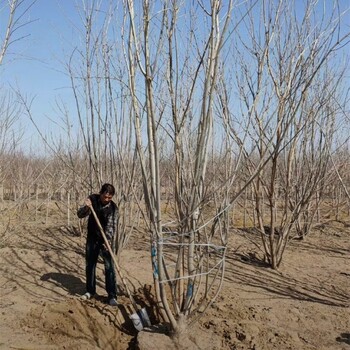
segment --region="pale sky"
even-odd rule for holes
[[[68,58],[77,43],[78,38],[77,33],[72,27],[75,23],[82,27],[76,6],[81,6],[82,0],[37,0],[28,13],[27,19],[35,21],[19,30],[16,37],[20,37],[29,34],[25,39],[15,42],[9,49],[0,70],[0,87],[7,88],[12,87],[19,88],[22,94],[34,99],[32,106],[32,115],[44,132],[56,132],[55,128],[48,118],[57,119],[56,99],[61,99],[69,106],[73,106],[73,97],[69,85],[69,80],[64,71],[63,65],[68,62]],[[27,141],[34,135],[36,135],[36,131],[27,118],[23,117],[21,123],[26,129],[26,137]],[[0,0],[0,35],[2,40],[4,27],[7,20],[3,7],[7,0]],[[349,0],[340,0],[344,7],[349,5]],[[350,20],[347,25],[349,30]],[[350,18],[348,14],[345,18]]]
[[[12,87],[19,88],[21,92],[29,98],[34,98],[32,109],[33,116],[44,132],[55,130],[47,118],[55,118],[56,99],[61,98],[67,102],[72,101],[71,92],[68,87],[69,81],[63,71],[63,65],[66,61],[66,57],[72,50],[74,43],[74,32],[69,24],[79,20],[75,6],[76,0],[38,0],[35,4],[31,7],[25,19],[33,21],[19,30],[16,38],[31,34],[27,37],[14,43],[9,48],[0,71],[0,86],[7,88]],[[33,126],[24,116],[21,123],[26,129],[27,142],[36,133]],[[0,15],[1,31],[6,21],[5,14],[2,10]]]

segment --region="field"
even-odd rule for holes
[[[255,244],[260,238],[254,233],[235,230],[231,233],[226,264],[225,282],[221,294],[200,321],[185,332],[181,341],[171,340],[157,323],[152,302],[153,288],[147,237],[132,239],[122,254],[120,264],[140,305],[146,307],[154,326],[151,330],[136,333],[129,318],[128,299],[123,295],[118,296],[119,306],[115,309],[106,304],[103,279],[102,263],[98,266],[98,299],[90,301],[81,301],[78,296],[84,292],[84,251],[85,237],[78,234],[73,226],[68,227],[53,215],[48,222],[31,220],[12,222],[9,226],[2,222],[0,245],[0,304],[1,312],[0,335],[0,349],[82,349],[184,349],[301,350],[350,350],[350,253],[350,222],[329,222],[319,226],[303,241],[293,241],[287,251],[280,271],[273,271],[262,264]]]

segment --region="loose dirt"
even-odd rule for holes
[[[194,349],[309,350],[350,350],[350,316],[349,309],[350,275],[350,224],[333,222],[323,225],[304,241],[293,241],[288,248],[280,271],[274,271],[265,266],[259,258],[260,254],[255,244],[260,240],[256,234],[235,230],[231,235],[227,255],[225,281],[221,294],[200,320],[178,341],[171,339],[157,323],[156,311],[152,305],[153,292],[151,266],[147,240],[131,240],[128,248],[122,252],[120,264],[138,303],[146,308],[154,326],[152,331],[136,332],[129,318],[130,312],[128,299],[123,295],[118,297],[119,307],[113,308],[106,304],[102,264],[98,268],[98,298],[88,301],[81,301],[78,296],[84,293],[84,236],[79,236],[75,230],[53,222],[48,225],[32,222],[2,229],[0,240],[0,303],[1,319],[0,328],[0,349],[80,349],[84,350],[101,349]]]

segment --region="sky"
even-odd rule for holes
[[[69,107],[74,105],[72,93],[69,87],[69,79],[64,70],[64,64],[68,62],[68,58],[76,45],[78,38],[76,28],[74,29],[74,24],[82,25],[76,8],[82,4],[82,0],[37,0],[29,10],[22,22],[33,21],[16,32],[16,39],[26,35],[24,39],[16,41],[10,46],[4,61],[0,69],[0,87],[17,89],[30,100],[33,99],[31,107],[32,116],[44,134],[57,133],[57,124],[51,122],[58,119],[60,114],[56,105],[56,100],[63,100]],[[37,132],[27,116],[23,115],[20,123],[25,129],[25,140],[27,144],[38,139]],[[0,0],[0,39],[2,40],[7,19],[7,14],[3,9],[8,0]],[[348,0],[340,0],[343,5],[349,4]],[[24,3],[29,3],[33,0],[25,0]]]
[[[68,87],[69,81],[63,66],[67,57],[73,48],[72,44],[75,33],[70,24],[79,20],[75,7],[76,0],[37,0],[23,18],[22,23],[32,21],[18,31],[15,38],[26,37],[13,43],[8,50],[0,70],[0,84],[5,88],[12,88],[17,89],[29,100],[33,100],[31,107],[32,115],[44,133],[55,132],[55,127],[49,119],[57,119],[56,99],[61,99],[68,102],[72,100],[71,92]],[[24,114],[20,122],[25,129],[26,142],[37,139],[37,134],[33,125]],[[6,14],[3,10],[0,14],[0,22],[2,31],[7,20]],[[3,0],[0,5],[4,4]]]

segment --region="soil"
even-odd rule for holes
[[[152,328],[137,333],[130,319],[130,302],[124,294],[118,297],[118,307],[111,307],[107,303],[104,287],[102,264],[98,267],[98,297],[85,302],[78,297],[84,293],[84,253],[85,237],[80,235],[76,229],[53,222],[49,223],[34,222],[18,223],[1,227],[0,246],[0,309],[1,313],[0,334],[0,349],[70,349],[75,350],[114,349],[194,349],[309,350],[350,350],[350,260],[350,223],[331,222],[320,226],[304,241],[294,241],[288,246],[282,265],[278,271],[267,268],[259,258],[258,244],[260,239],[255,233],[236,230],[231,234],[227,254],[225,280],[221,294],[198,322],[184,332],[180,339],[170,338],[158,322],[152,302],[153,289],[150,256],[146,238],[131,242],[121,255],[120,264],[138,304],[146,308],[153,324]]]

